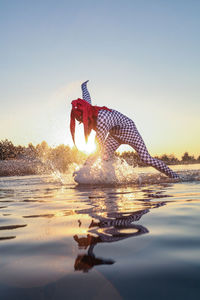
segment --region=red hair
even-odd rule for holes
[[[78,98],[79,99],[71,101],[72,106],[71,115],[70,125],[70,129],[72,137],[74,143],[75,145],[75,119],[83,123],[84,127],[84,132],[86,143],[88,139],[88,137],[92,129],[96,129],[96,119],[98,115],[99,110],[103,110],[101,109],[112,111],[105,106],[101,107],[97,106],[93,106],[88,102],[85,100]]]

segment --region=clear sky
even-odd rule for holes
[[[107,106],[118,110],[130,117],[134,120],[151,154],[173,153],[179,157],[186,151],[196,156],[200,154],[200,9],[200,1],[196,0],[61,0],[9,0],[0,0],[0,139],[8,138],[15,144],[27,145],[30,141],[35,145],[45,139],[52,147],[62,143],[72,145],[69,128],[70,101],[81,96],[80,83],[85,80],[91,80],[88,85],[94,104]],[[79,142],[83,143],[79,135]]]

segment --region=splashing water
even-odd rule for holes
[[[39,161],[27,160],[22,160],[2,161],[0,167],[0,176],[13,176],[17,175],[19,176],[33,174],[38,174],[45,177],[48,182],[57,183],[61,185],[65,185],[77,183],[80,185],[105,185],[110,186],[134,184],[136,185],[178,182],[183,182],[200,181],[200,164],[186,165],[180,165],[170,166],[173,170],[179,174],[180,178],[179,180],[170,178],[150,167],[140,167],[129,165],[124,159],[116,157],[115,159],[107,162],[103,161],[99,158],[94,162],[89,164],[80,165],[73,163],[69,166],[67,171],[63,173],[59,171],[57,165],[48,160]],[[51,176],[44,176],[49,175]]]
[[[196,181],[200,181],[200,170],[199,165],[185,166],[174,166],[179,169],[178,173],[181,179],[176,179],[170,178],[159,172],[150,167],[144,168],[135,167],[128,164],[124,159],[116,158],[110,161],[104,162],[99,158],[92,164],[86,164],[80,167],[73,174],[75,182],[81,185],[115,185],[122,184],[120,185],[129,184],[149,184],[177,182]]]
[[[93,165],[87,164],[83,165],[79,170],[74,173],[75,176],[74,179],[77,183],[82,184],[116,184],[120,183],[123,184],[127,183],[131,181],[137,182],[138,178],[138,174],[135,172],[133,167],[127,164],[128,163],[124,160],[119,158],[114,159],[116,160],[106,161],[102,162],[100,158],[98,158]]]

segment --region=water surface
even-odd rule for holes
[[[78,186],[67,177],[61,180],[57,177],[48,176],[0,177],[0,294],[2,299],[73,299],[139,299],[200,299],[200,183],[196,177],[199,169],[197,165],[184,168],[189,180],[181,182],[157,182],[124,186]]]

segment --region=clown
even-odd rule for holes
[[[87,81],[81,85],[82,91],[82,99],[73,100],[72,105],[70,127],[71,132],[73,141],[75,145],[75,126],[76,120],[83,123],[86,142],[90,133],[92,129],[96,131],[96,138],[98,143],[100,147],[100,152],[103,160],[110,160],[113,156],[116,149],[122,144],[127,144],[131,146],[138,154],[140,158],[146,165],[151,166],[158,170],[166,175],[171,178],[179,178],[178,174],[173,171],[163,162],[157,159],[150,156],[142,138],[135,125],[133,121],[124,115],[117,111],[106,107],[105,106],[101,107],[92,105],[90,95],[87,89]]]

